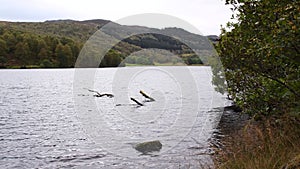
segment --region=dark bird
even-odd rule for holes
[[[88,91],[96,93],[94,96],[95,97],[101,97],[106,96],[110,98],[114,97],[114,95],[112,94],[104,93],[102,94],[97,91],[89,89],[88,90]]]
[[[144,95],[143,96],[151,101],[155,101],[155,99],[151,97],[141,90],[140,89],[140,94]]]
[[[135,99],[131,97],[130,99],[136,103],[140,106],[144,106],[144,105]]]

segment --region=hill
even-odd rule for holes
[[[102,67],[113,66],[117,66],[122,62],[126,64],[158,64],[171,63],[176,64],[180,62],[188,64],[201,64],[206,58],[200,59],[190,47],[200,51],[205,55],[210,56],[212,48],[206,37],[190,33],[180,28],[172,28],[158,29],[139,26],[127,26],[114,23],[107,20],[96,19],[94,20],[76,21],[72,20],[54,20],[42,22],[12,22],[0,21],[0,67],[5,68],[34,67],[73,67],[82,48],[87,41],[97,30],[102,29],[105,24],[105,28],[103,32],[121,41],[116,45],[107,53],[99,66]],[[125,39],[121,38],[134,32],[141,32],[141,34],[132,36]],[[172,37],[176,37],[188,40],[188,42],[184,42]],[[162,52],[153,52],[153,48],[162,50]],[[82,67],[89,67],[89,65],[82,65]],[[168,50],[170,53],[163,51]],[[144,32],[152,32],[150,33],[142,33]],[[139,53],[142,49],[143,53]],[[144,49],[152,49],[150,50],[143,50]]]

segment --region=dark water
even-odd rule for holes
[[[210,67],[170,67],[166,68],[148,67],[99,69],[95,70],[88,69],[82,74],[73,69],[33,70],[0,70],[0,168],[134,168],[195,168],[213,166],[211,159],[211,154],[208,141],[219,121],[221,113],[212,108],[224,106],[224,98],[212,89]],[[160,152],[156,152],[146,155],[142,155],[132,147],[137,143],[151,140],[160,140],[163,146]],[[146,106],[139,107],[130,102],[128,98],[133,97],[141,101],[146,100],[138,93],[141,89],[155,98],[156,102],[143,102]],[[115,98],[97,98],[85,88],[93,88],[101,92],[114,93]],[[92,77],[92,82],[80,77],[86,73],[88,77],[92,70],[96,73]],[[191,76],[185,75],[187,69],[191,72]],[[193,81],[188,80],[192,77]]]

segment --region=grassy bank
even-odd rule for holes
[[[243,128],[233,132],[226,136],[222,141],[225,145],[221,150],[217,152],[216,157],[217,168],[224,169],[300,169],[300,117],[290,117],[283,117],[279,119],[275,119],[271,118],[258,121],[249,120]]]

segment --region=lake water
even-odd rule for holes
[[[225,98],[214,91],[211,81],[211,72],[210,67],[128,67],[124,68],[82,69],[0,70],[0,168],[135,168],[191,168],[212,167],[211,152],[208,141],[215,130],[222,113],[212,108],[224,106]],[[161,151],[144,155],[133,148],[139,142],[158,140],[163,144]],[[103,93],[113,93],[115,98],[101,97],[95,97],[86,89],[93,89]],[[155,98],[155,102],[145,102],[145,98],[139,94],[140,89]],[[138,106],[130,100],[130,96],[142,102],[145,106]]]

